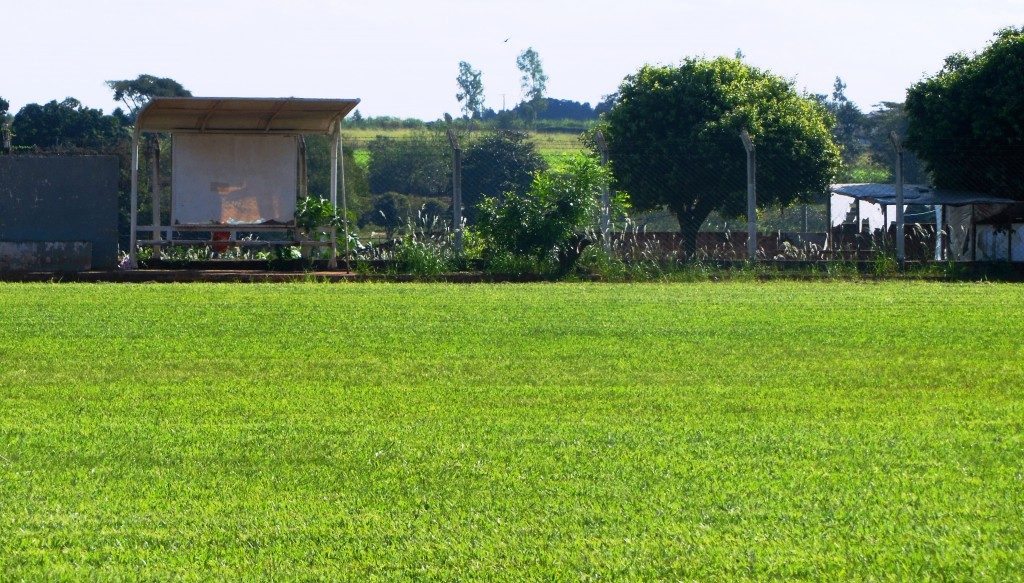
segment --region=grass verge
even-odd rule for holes
[[[1024,342],[1024,287],[1003,284],[730,282],[717,284],[357,285],[0,285],[0,579],[120,578],[587,579],[809,578],[1013,579],[1024,569]]]

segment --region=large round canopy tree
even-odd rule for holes
[[[906,104],[908,119],[907,146],[918,154],[932,175],[935,186],[948,189],[981,191],[1024,200],[1024,28],[1008,28],[997,33],[994,41],[984,51],[972,56],[955,54],[947,58],[939,73],[914,85],[908,90]]]
[[[645,66],[622,82],[610,111],[605,114],[602,125],[617,186],[629,194],[633,207],[641,211],[667,207],[679,221],[685,256],[693,256],[699,228],[713,210],[728,216],[740,216],[746,210],[746,154],[739,135],[746,128],[756,147],[758,204],[764,206],[813,201],[825,194],[841,163],[840,152],[830,132],[834,119],[819,102],[794,90],[793,83],[734,58],[690,58],[675,66]]]

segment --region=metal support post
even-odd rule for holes
[[[139,148],[140,132],[137,126],[133,134],[131,149],[131,176],[130,199],[130,230],[129,253],[129,268],[134,269],[138,267],[137,258],[138,187],[139,155]]]
[[[605,251],[610,253],[612,244],[611,237],[611,215],[610,186],[606,182],[602,187],[601,203],[600,232]],[[601,155],[601,163],[602,167],[606,168],[608,164],[609,160],[608,148],[607,143],[601,131],[595,132],[595,141]]]
[[[463,245],[462,196],[461,186],[462,167],[462,152],[456,135],[451,129],[447,129],[447,134],[453,153],[452,180],[452,204],[455,254],[462,255]]]
[[[903,163],[903,150],[902,143],[897,133],[894,130],[890,135],[890,139],[894,148],[896,156],[895,167],[896,214],[896,250],[897,260],[902,270],[906,261],[905,250],[904,221],[904,186],[902,169]]]
[[[826,235],[825,240],[825,248],[830,251],[834,252],[832,218],[831,216],[832,212],[832,194],[831,192],[826,195],[825,216]]]
[[[747,231],[748,235],[747,250],[748,260],[756,261],[757,243],[756,212],[756,156],[755,147],[749,132],[745,129],[739,134],[747,154]]]
[[[153,241],[159,241],[162,239],[160,229],[161,222],[160,203],[160,169],[159,165],[160,155],[159,135],[151,134],[148,143],[148,156],[150,168],[151,201],[152,211],[152,224],[154,228],[151,237]],[[160,259],[161,255],[161,246],[155,243],[152,248],[153,258]]]
[[[334,130],[331,135],[330,158],[331,156],[330,179],[330,202],[335,213],[334,219],[336,219],[337,207],[338,177],[339,178],[338,168],[339,148],[340,124],[335,126]],[[337,253],[336,230],[332,222],[330,231],[331,241],[330,255],[328,266],[331,269],[337,269]]]
[[[345,251],[345,258],[346,270],[351,270],[350,259],[350,234],[349,219],[347,211],[347,193],[345,173],[345,162],[343,146],[343,140],[340,129],[340,123],[339,121],[338,140],[338,146],[340,157],[340,179],[342,206],[342,213],[344,229]]]

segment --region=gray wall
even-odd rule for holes
[[[117,156],[0,156],[0,241],[37,242],[90,242],[92,247],[92,268],[97,269],[113,268],[117,265],[118,221],[118,184],[119,162]]]

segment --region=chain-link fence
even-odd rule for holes
[[[1012,172],[1021,156],[1018,148],[999,149],[949,144],[948,161],[952,168],[973,169],[961,173],[924,167],[895,135],[891,151],[877,153],[869,168],[834,167],[812,152],[793,152],[732,133],[706,139],[705,146],[672,158],[664,155],[664,145],[652,144],[627,151],[603,151],[594,136],[550,135],[510,131],[421,131],[347,135],[345,141],[361,177],[349,186],[350,209],[362,243],[369,248],[384,249],[394,240],[414,233],[455,236],[454,186],[461,186],[460,218],[471,231],[476,223],[479,205],[486,196],[501,199],[507,192],[525,193],[537,171],[555,167],[570,155],[604,155],[612,170],[611,195],[623,190],[633,207],[617,210],[606,228],[597,214],[589,234],[595,243],[607,232],[608,247],[624,258],[799,261],[934,260],[1024,260],[1024,211],[1012,200],[1014,191],[1020,192],[1024,167]],[[956,187],[936,189],[929,184],[932,175]],[[456,171],[456,146],[461,167]]]

